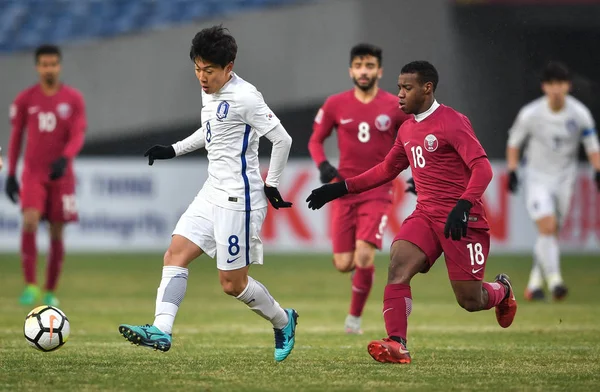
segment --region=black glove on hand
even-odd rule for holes
[[[405,182],[409,185],[408,188],[406,188],[405,192],[409,192],[414,194],[417,195],[414,179],[411,177]]]
[[[600,171],[596,171],[595,174],[595,180],[598,192],[599,190],[600,192]]]
[[[339,176],[339,173],[335,167],[331,165],[328,161],[325,161],[320,164],[318,168],[320,172],[320,181],[325,184],[331,182],[334,178],[338,177],[341,179]]]
[[[293,203],[284,201],[277,188],[268,186],[265,183],[264,187],[264,191],[270,203],[275,209],[284,208],[288,208],[292,207]]]
[[[518,187],[518,178],[515,171],[509,171],[508,185],[508,189],[511,193],[515,193],[517,191]]]
[[[68,162],[67,158],[63,157],[61,157],[54,161],[51,165],[50,179],[55,180],[61,178],[64,174]]]
[[[17,180],[15,176],[9,176],[6,181],[5,190],[8,197],[12,202],[16,204],[18,202],[19,194],[19,186]]]
[[[148,157],[148,164],[153,166],[154,160],[173,159],[176,155],[174,148],[171,146],[155,145],[149,149],[145,152],[144,157]]]
[[[449,238],[451,236],[452,240],[458,241],[462,237],[466,237],[469,214],[472,204],[468,201],[463,199],[459,199],[456,205],[449,214],[445,225],[444,232],[445,238]]]
[[[324,185],[319,188],[313,190],[306,200],[309,208],[314,210],[319,209],[329,202],[333,200],[348,194],[348,190],[344,181],[328,184]]]

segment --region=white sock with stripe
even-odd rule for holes
[[[272,323],[274,328],[281,329],[287,325],[288,321],[288,316],[286,312],[270,294],[266,287],[248,275],[248,284],[242,293],[238,296],[236,298],[244,303],[253,311],[263,318],[268,320]]]
[[[187,286],[188,268],[173,266],[163,266],[162,277],[160,285],[157,291],[155,318],[153,325],[165,333],[171,334],[176,314],[185,294]]]

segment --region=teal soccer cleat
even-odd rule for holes
[[[295,334],[297,323],[298,313],[293,309],[284,309],[288,315],[288,324],[282,329],[274,329],[275,341],[275,346],[274,357],[277,362],[280,362],[284,360],[288,357],[295,345]]]
[[[155,326],[147,324],[143,326],[136,326],[125,324],[121,324],[119,327],[119,331],[125,338],[127,340],[133,344],[142,346],[165,352],[171,348],[172,336],[163,332]]]

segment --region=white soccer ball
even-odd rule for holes
[[[60,309],[50,306],[39,306],[29,312],[25,320],[24,329],[24,335],[27,341],[32,347],[45,352],[56,350],[67,342],[70,332],[70,324],[65,314]]]

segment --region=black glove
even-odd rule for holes
[[[445,225],[444,232],[445,238],[449,238],[451,236],[452,240],[458,241],[462,237],[466,237],[469,214],[472,204],[468,201],[463,199],[459,199],[456,205],[449,214]]]
[[[319,209],[329,202],[333,200],[348,194],[348,190],[344,181],[327,184],[324,185],[319,188],[313,190],[306,200],[309,208],[314,210]]]
[[[600,192],[600,171],[596,171],[595,174],[595,180],[598,192],[599,190]]]
[[[272,206],[276,209],[283,208],[288,208],[292,207],[293,203],[284,201],[277,188],[268,186],[265,183],[264,188],[264,192]]]
[[[63,157],[61,157],[54,161],[51,165],[50,179],[55,180],[61,178],[64,174],[68,162],[67,158]]]
[[[8,176],[6,182],[5,190],[8,197],[12,202],[16,204],[18,202],[19,196],[19,185],[15,176]]]
[[[417,193],[415,183],[413,178],[411,177],[405,182],[409,185],[408,188],[406,188],[405,192],[409,192],[414,194],[417,195]]]
[[[518,187],[518,179],[517,175],[515,171],[509,171],[508,188],[508,189],[511,193],[515,193],[517,191]]]
[[[338,177],[338,178],[342,179],[339,175],[339,173],[335,167],[331,165],[328,161],[325,161],[320,164],[318,168],[320,172],[320,181],[325,184],[331,182],[334,178]]]
[[[155,145],[149,149],[144,153],[144,157],[148,157],[148,161],[149,165],[153,165],[154,160],[171,159],[175,157],[176,155],[174,148],[171,146]]]

